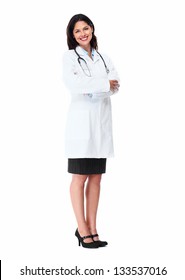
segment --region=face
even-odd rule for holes
[[[90,46],[90,42],[92,38],[92,36],[93,28],[86,23],[87,22],[82,21],[78,21],[75,25],[74,27],[73,34],[74,37],[77,42],[82,48],[86,48]]]

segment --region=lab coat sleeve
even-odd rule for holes
[[[90,93],[94,94],[101,92],[109,92],[110,88],[110,85],[108,77],[102,78],[97,78],[85,76],[78,73],[78,69],[76,69],[74,59],[67,51],[63,56],[63,79],[66,86],[69,90],[70,90],[71,94],[79,94]]]
[[[103,55],[103,57],[109,70],[108,76],[108,80],[118,80],[119,83],[120,81],[120,79],[118,75],[117,71],[114,66],[114,65],[109,57],[105,55]],[[93,99],[103,99],[111,96],[116,94],[118,91],[118,90],[114,92],[109,90],[108,92],[94,93],[88,96],[91,97]]]

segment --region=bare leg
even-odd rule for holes
[[[78,229],[80,236],[85,236],[90,235],[90,232],[85,219],[84,202],[84,189],[85,181],[87,180],[88,176],[89,175],[83,175],[73,174],[72,179],[71,185],[70,186],[70,190],[71,200],[73,208],[76,218],[78,226]],[[92,242],[92,238],[88,238],[83,241],[88,243],[91,242]]]
[[[97,232],[96,225],[96,221],[98,205],[99,202],[100,190],[101,174],[96,174],[92,175],[89,175],[88,181],[86,189],[86,221],[88,226],[91,233],[92,234],[98,233]],[[94,240],[98,240],[98,237],[95,237]]]

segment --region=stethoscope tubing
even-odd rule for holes
[[[83,58],[82,58],[76,50],[75,48],[74,50],[75,52],[78,57],[77,59],[79,64],[81,67],[84,73],[85,73],[81,64],[81,61],[80,60],[84,61],[84,62],[89,70],[86,60]],[[107,75],[110,71],[107,66],[104,59],[101,54],[97,51],[96,52],[98,53],[104,64]],[[90,74],[90,69],[89,72]]]

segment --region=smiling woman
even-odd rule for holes
[[[78,15],[73,16],[69,22],[68,24],[67,31],[67,41],[69,49],[74,49],[79,45],[81,45],[85,50],[89,49],[89,47],[96,49],[98,48],[97,41],[97,39],[94,33],[95,32],[95,28],[93,23],[87,16],[80,14],[76,14]]]
[[[79,14],[72,17],[67,27],[67,41],[69,49],[63,56],[63,75],[64,81],[71,94],[71,101],[67,117],[65,145],[66,155],[68,158],[68,172],[73,174],[70,189],[71,199],[78,226],[75,235],[82,246],[86,248],[95,248],[107,246],[108,242],[99,240],[96,224],[96,220],[100,191],[100,185],[102,174],[106,172],[106,158],[114,156],[113,146],[112,127],[111,104],[110,96],[117,92],[119,88],[118,75],[110,59],[106,56],[100,54],[97,50],[98,48],[97,39],[94,33],[95,30],[94,25],[88,17],[82,14]],[[84,197],[84,191],[86,183],[86,200]],[[84,204],[85,200],[86,202],[86,210]]]
[[[74,34],[74,37],[78,44],[82,46],[88,53],[90,57],[91,55],[91,53],[90,42],[92,38],[93,28],[90,26],[85,23],[87,22],[81,21],[80,21],[76,23],[75,26],[73,34]]]

